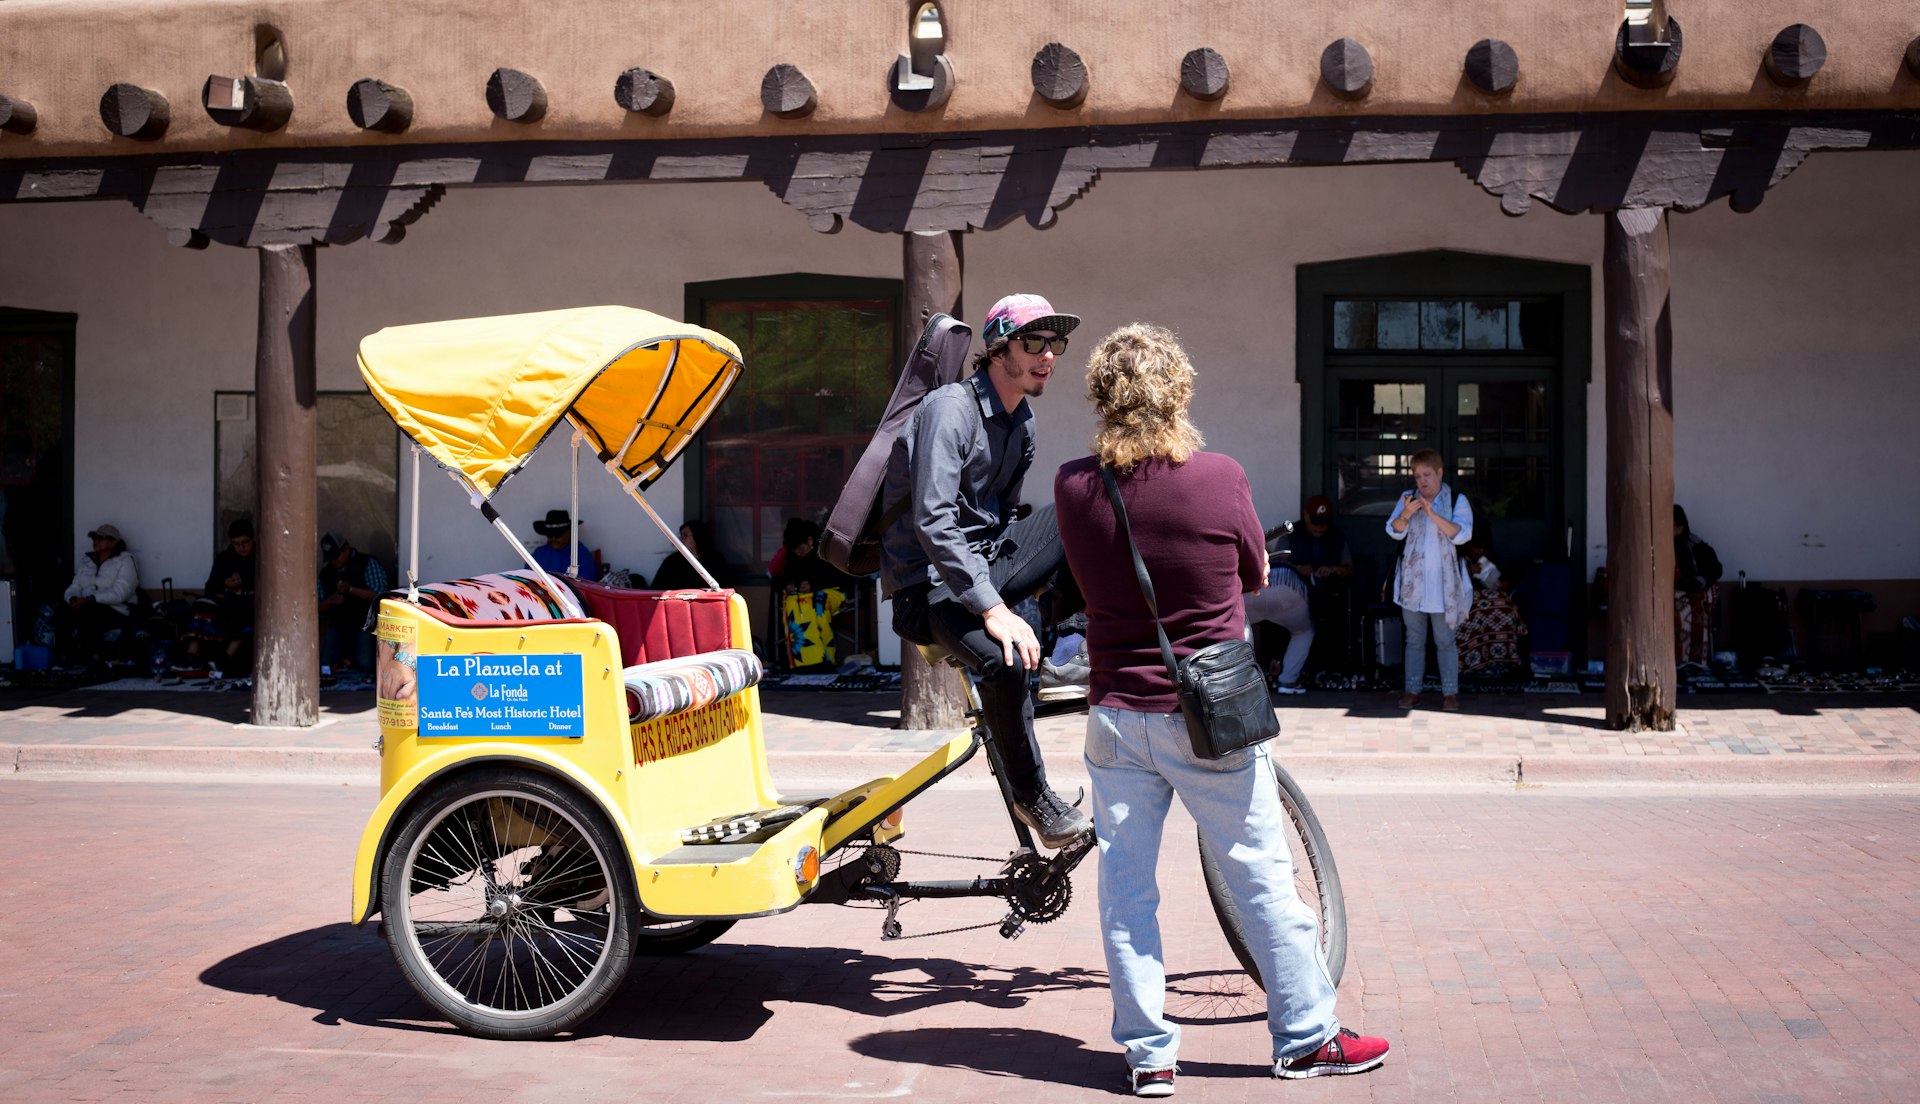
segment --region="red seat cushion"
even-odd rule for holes
[[[620,642],[624,666],[692,656],[740,646],[732,640],[729,601],[732,591],[660,591],[619,589],[571,579],[570,583],[581,596],[589,614],[612,626]]]

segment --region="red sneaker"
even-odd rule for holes
[[[1275,1078],[1298,1079],[1320,1076],[1354,1074],[1368,1071],[1381,1065],[1389,1049],[1389,1043],[1383,1038],[1361,1036],[1343,1027],[1333,1038],[1311,1053],[1291,1060],[1276,1060],[1271,1071]]]
[[[1155,1070],[1133,1070],[1129,1072],[1128,1083],[1131,1092],[1135,1097],[1154,1098],[1172,1097],[1175,1093],[1175,1068]]]

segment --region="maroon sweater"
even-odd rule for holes
[[[1147,461],[1117,478],[1135,539],[1153,582],[1161,618],[1177,658],[1216,641],[1241,638],[1246,624],[1242,596],[1264,586],[1267,566],[1263,537],[1244,470],[1230,456],[1200,451],[1180,466],[1161,458]],[[1066,558],[1087,602],[1091,703],[1144,712],[1176,712],[1180,706],[1159,650],[1157,637],[1096,461],[1090,456],[1062,466],[1055,478],[1054,497]]]

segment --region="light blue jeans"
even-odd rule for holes
[[[1459,688],[1460,659],[1454,628],[1448,624],[1444,613],[1431,614],[1402,607],[1405,631],[1404,648],[1404,688],[1406,693],[1419,694],[1424,683],[1427,637],[1430,624],[1438,659],[1438,667],[1443,695],[1457,695]]]
[[[1263,744],[1214,761],[1194,758],[1182,714],[1147,713],[1098,706],[1091,708],[1084,752],[1092,784],[1100,860],[1098,905],[1114,1006],[1112,1034],[1133,1070],[1167,1069],[1176,1063],[1180,1029],[1164,1016],[1165,970],[1157,911],[1159,899],[1156,870],[1164,822],[1175,792],[1216,849],[1266,985],[1273,1057],[1295,1058],[1315,1050],[1336,1033],[1335,989],[1318,951],[1315,915],[1296,892],[1282,806],[1267,749]]]
[[[1281,583],[1268,586],[1258,593],[1245,595],[1243,599],[1248,623],[1267,621],[1285,629],[1289,635],[1279,676],[1280,683],[1289,686],[1299,685],[1316,632],[1310,616],[1308,596]],[[1291,569],[1282,567],[1273,570],[1284,571]]]

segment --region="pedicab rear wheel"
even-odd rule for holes
[[[406,816],[384,860],[382,888],[385,930],[402,973],[424,1001],[466,1033],[493,1039],[545,1038],[577,1026],[601,1008],[623,982],[631,962],[638,908],[625,852],[600,810],[565,784],[535,771],[512,767],[480,770],[440,785]]]
[[[1347,921],[1341,882],[1324,832],[1303,791],[1279,763],[1270,760],[1278,786],[1278,795],[1287,815],[1287,833],[1296,890],[1316,918],[1319,949],[1331,982],[1337,987],[1342,977],[1347,950]],[[1243,922],[1212,844],[1202,833],[1198,839],[1201,865],[1209,899],[1232,953],[1256,984],[1266,987],[1257,964],[1250,952]]]

